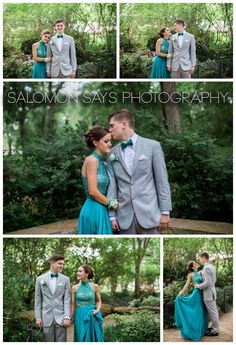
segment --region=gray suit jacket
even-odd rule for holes
[[[129,173],[122,158],[121,151],[121,145],[119,144],[112,149],[109,156],[108,171],[110,179],[110,183],[108,191],[108,197],[114,199],[118,199],[119,203],[119,207],[116,213],[110,212],[110,216],[115,215],[121,229],[123,230],[128,229],[131,224],[135,213],[139,223],[143,228],[148,229],[158,226],[160,221],[161,211],[167,211],[171,210],[171,197],[163,151],[159,142],[138,136],[136,145],[133,171],[131,175]],[[114,155],[119,160],[111,160]]]
[[[57,279],[57,284],[56,289],[54,294],[51,293],[49,286],[49,272],[40,276],[36,279],[35,296],[35,318],[43,320],[43,325],[46,327],[52,326],[51,325],[54,320],[59,324],[62,324],[64,317],[70,318],[70,279],[66,276],[60,273]]]
[[[167,66],[171,66],[172,71],[178,71],[179,67],[181,67],[183,71],[187,71],[191,69],[191,67],[196,65],[196,45],[194,36],[192,34],[185,32],[183,40],[183,43],[181,49],[179,45],[178,35],[177,33],[171,36],[170,40],[168,53],[173,55],[172,56],[172,57],[167,59]]]
[[[57,39],[56,35],[51,38],[48,45],[47,52],[47,57],[52,57],[52,61],[47,63],[46,69],[51,72],[53,78],[57,77],[60,71],[61,71],[64,76],[69,76],[72,74],[72,70],[76,70],[77,66],[76,54],[75,45],[74,39],[70,36],[64,34],[63,39],[61,52],[57,44]]]
[[[211,301],[216,300],[216,291],[215,287],[216,279],[216,273],[215,269],[213,265],[209,263],[208,263],[206,264],[205,264],[203,269],[202,274],[204,282],[198,285],[200,290],[203,290],[203,295],[204,301]]]

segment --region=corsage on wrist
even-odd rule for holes
[[[49,62],[49,58],[44,58],[44,61],[45,63]]]
[[[109,199],[108,205],[108,209],[117,210],[119,205],[117,199]]]

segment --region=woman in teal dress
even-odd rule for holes
[[[47,44],[51,36],[51,34],[48,30],[44,30],[41,35],[41,40],[38,42],[33,44],[32,49],[32,51],[34,63],[32,74],[32,78],[38,79],[47,78],[46,67],[46,63],[50,61],[50,58],[47,58]]]
[[[72,292],[71,315],[74,320],[74,342],[104,342],[103,335],[103,327],[102,329],[103,320],[102,315],[100,311],[102,303],[101,300],[100,289],[98,285],[92,282],[94,275],[93,269],[87,265],[82,265],[79,269],[77,273],[77,277],[80,281],[79,284],[72,287]]]
[[[183,296],[184,293],[188,288],[190,284],[198,284],[203,282],[201,272],[198,272],[199,265],[195,261],[191,261],[188,265],[189,270],[192,272],[188,274],[187,281],[183,288],[180,292],[176,299],[175,304],[175,324],[178,329],[180,329],[181,335],[184,339],[188,339],[194,341],[200,341],[206,332],[208,328],[208,315],[203,299],[203,295],[202,291],[197,288],[194,288],[190,296]]]
[[[108,209],[117,209],[118,205],[118,202],[107,198],[107,192],[109,184],[109,177],[107,172],[107,168],[104,162],[103,156],[111,151],[111,135],[106,127],[97,126],[88,131],[85,136],[85,139],[88,146],[95,150],[86,158],[82,168],[82,179],[84,188],[87,195],[87,198],[80,212],[78,226],[78,235],[88,234],[97,235],[112,234],[112,230],[108,212]]]
[[[170,56],[172,55],[168,54],[169,42],[169,38],[171,34],[169,29],[165,27],[166,28],[162,28],[159,34],[160,34],[160,38],[157,40],[156,45],[156,55],[153,61],[151,72],[151,78],[171,78],[171,75],[169,71],[167,71],[167,65],[166,67],[167,58],[172,57]]]

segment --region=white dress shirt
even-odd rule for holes
[[[126,141],[131,140],[132,140],[133,144],[134,145],[128,145],[125,149],[121,149],[121,154],[124,161],[127,169],[130,174],[132,174],[134,162],[135,152],[135,148],[137,140],[137,135],[135,132],[132,137]]]
[[[56,34],[56,38],[57,46],[60,52],[61,52],[62,48],[63,39],[64,35],[62,33],[63,37],[62,38],[58,38]]]
[[[184,36],[186,31],[181,32],[184,34],[179,36],[178,34],[178,40],[180,48],[182,48],[183,43],[184,39]]]
[[[58,278],[56,277],[51,277],[51,274],[56,274],[50,271],[49,272],[49,288],[52,294],[54,295],[56,289],[57,281]]]

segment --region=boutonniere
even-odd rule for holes
[[[61,282],[57,285],[59,286],[63,286],[63,284]]]
[[[45,281],[43,280],[41,280],[40,283],[42,285],[46,285]]]
[[[51,40],[50,43],[52,45],[55,43]]]
[[[171,39],[172,41],[176,41],[176,37],[172,37]]]
[[[113,162],[114,161],[119,161],[119,158],[113,153],[112,153],[109,158],[109,161]]]

